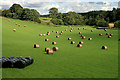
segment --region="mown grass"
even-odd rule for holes
[[[101,30],[96,29],[89,26],[80,26],[81,29],[79,30],[76,28],[80,27],[75,26],[73,32],[68,31],[72,28],[66,27],[50,27],[47,25],[37,24],[32,22],[16,20],[15,19],[11,19],[10,23],[7,19],[3,19],[2,24],[2,55],[7,57],[12,56],[16,56],[14,57],[20,56],[27,57],[25,56],[30,56],[34,58],[34,63],[31,65],[23,69],[9,68],[3,68],[3,78],[114,78],[118,77],[118,30],[116,30],[108,29],[107,33],[111,33],[114,35],[110,38],[107,38],[106,32],[105,31],[101,29]],[[46,55],[44,50],[46,46],[51,48],[54,47],[55,46],[59,47],[59,50],[52,55]],[[78,48],[76,47],[79,41],[83,41],[84,43],[82,48]],[[77,33],[81,31],[84,36],[85,34],[86,38],[87,39],[82,40],[80,37],[80,34]],[[63,35],[60,35],[54,32],[52,32],[52,30],[59,31],[64,31]],[[49,31],[51,32],[50,36],[41,36],[40,38],[39,34],[44,34],[48,32]],[[74,44],[70,44],[71,41],[66,40],[69,36],[73,39],[71,40],[77,42]],[[104,45],[108,46],[108,50],[103,50],[100,48]],[[41,48],[33,48],[34,44],[39,44]],[[19,27],[12,22],[14,21],[18,22],[17,23],[23,25]],[[53,40],[57,42],[57,45],[52,45]],[[92,42],[88,40],[89,36],[93,38]],[[50,41],[46,42],[44,41],[47,37]],[[11,31],[14,29],[18,30],[15,32]],[[100,33],[104,34],[101,36],[97,35]],[[54,37],[57,35],[61,36],[58,38]],[[87,28],[87,30],[82,29],[83,27]],[[65,28],[69,30],[65,32]],[[94,30],[94,33],[89,31]],[[27,27],[22,27],[25,25],[27,25]]]

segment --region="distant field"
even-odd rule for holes
[[[3,68],[2,70],[3,74],[3,78],[114,78],[118,77],[118,30],[116,30],[108,29],[106,33],[103,29],[98,30],[100,29],[93,28],[89,26],[75,26],[73,31],[71,33],[70,31],[71,27],[50,27],[46,25],[38,24],[31,22],[18,20],[14,19],[10,19],[11,21],[9,21],[5,18],[6,19],[2,19],[2,55],[7,57],[11,56],[15,56],[15,57],[19,56],[23,56],[24,57],[29,56],[33,57],[35,61],[32,65],[28,66],[23,69],[11,68]],[[52,55],[45,54],[45,50],[44,52],[45,47],[49,47],[52,48],[55,46],[59,47],[59,50]],[[84,43],[82,48],[80,48],[76,47],[79,41],[83,41]],[[39,36],[39,34],[45,34],[49,31],[51,32],[50,36]],[[81,33],[86,36],[86,39],[81,39],[79,32],[83,32]],[[103,50],[100,48],[104,45],[108,46],[108,50]],[[65,32],[61,35],[51,31],[55,30],[53,31],[59,31],[59,32],[63,31]],[[114,35],[110,38],[106,38],[109,37],[105,34],[107,33],[111,33]],[[35,44],[39,44],[41,48],[33,48]],[[15,21],[19,24],[23,26],[19,27],[18,27],[13,21]],[[93,38],[92,42],[88,40],[89,36]],[[58,42],[57,43],[56,45],[52,45],[53,40],[54,41]],[[68,36],[72,38],[72,40],[70,41],[67,40]],[[70,44],[71,41],[75,41],[77,43],[73,44]],[[46,42],[44,41],[47,37],[50,41]],[[103,36],[99,36],[99,32],[103,34]],[[18,30],[15,32],[13,32],[13,28],[14,29]],[[58,38],[56,38],[56,34],[57,35],[61,36]],[[83,30],[82,28],[87,28],[87,30]],[[42,21],[45,18],[41,18]],[[24,25],[28,25],[25,28]],[[69,29],[66,32],[65,29]],[[91,30],[95,30],[92,33]],[[48,20],[50,20],[49,17]],[[77,29],[80,28],[80,30]]]

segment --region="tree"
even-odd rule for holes
[[[99,20],[96,22],[96,24],[97,26],[102,27],[108,27],[108,23],[103,19]]]
[[[49,17],[54,18],[56,18],[58,13],[58,9],[54,7],[52,8],[50,8],[49,11],[50,15],[49,13]]]
[[[119,20],[115,22],[114,25],[116,28],[120,28],[120,20]]]
[[[59,25],[63,25],[64,24],[62,20],[60,19],[54,18],[50,20],[52,21],[51,22],[54,24]]]

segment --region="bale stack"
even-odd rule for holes
[[[102,46],[102,50],[103,49],[107,50],[108,49],[107,46]]]
[[[39,45],[38,44],[34,44],[34,48],[39,48]]]
[[[113,23],[109,23],[109,27],[111,28],[115,26],[114,25]]]
[[[2,68],[23,68],[33,63],[33,61],[34,61],[32,57],[25,57],[27,58],[19,57],[16,58],[12,56],[10,57],[2,57]]]

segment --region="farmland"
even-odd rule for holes
[[[2,70],[2,74],[3,78],[114,78],[118,77],[118,30],[111,29],[107,29],[106,33],[103,29],[97,29],[92,26],[77,26],[67,27],[69,26],[58,27],[50,26],[27,21],[23,21],[15,19],[9,19],[10,21],[3,17],[2,22],[2,56],[7,56],[5,57],[13,56],[17,57],[18,56],[24,56],[22,57],[30,56],[34,58],[34,62],[32,65],[28,66],[23,69],[13,68],[3,68]],[[47,47],[52,48],[57,46],[60,49],[51,55],[46,54],[45,49]],[[85,42],[84,43],[81,47],[77,47],[77,44],[81,41]],[[39,36],[39,34],[45,34],[50,31],[50,35],[43,36]],[[108,35],[105,34],[108,33],[114,34],[111,38],[108,38]],[[106,50],[101,50],[102,46],[106,46],[109,48]],[[85,39],[81,39],[79,32],[86,37]],[[40,48],[34,48],[34,44],[39,44]],[[52,45],[52,41],[53,43],[54,41],[58,43],[56,45]],[[14,21],[21,25],[21,26],[16,25],[13,21]],[[71,44],[70,45],[71,41],[75,41],[75,44]],[[60,35],[59,34],[62,31],[64,31],[62,35]],[[60,38],[55,38],[58,34]],[[50,39],[46,43],[45,39]],[[67,40],[70,36],[71,40]],[[92,40],[88,40],[91,36]],[[70,33],[71,28],[75,28],[71,31]],[[16,29],[16,32],[13,31],[13,29]],[[100,33],[104,35],[100,36],[99,35]],[[85,28],[88,30],[83,30],[83,28]],[[28,25],[25,28],[24,25]],[[50,20],[49,18],[46,22]],[[54,30],[56,32],[51,32]],[[57,30],[59,33],[56,33]],[[43,21],[46,19],[42,18],[44,19]],[[80,30],[77,29],[80,28]],[[64,30],[67,29],[67,31]],[[90,31],[93,30],[93,32]]]

